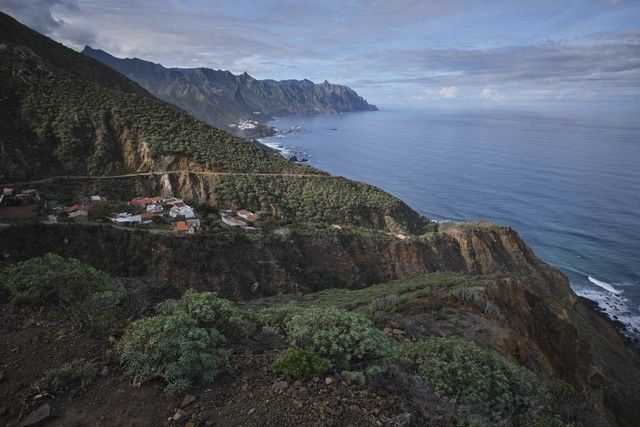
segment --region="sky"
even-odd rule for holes
[[[78,51],[86,45],[104,50],[117,57],[136,57],[174,67],[206,67],[229,70],[238,74],[246,71],[255,78],[327,80],[352,87],[371,102],[385,106],[540,106],[547,108],[569,105],[640,108],[640,0],[482,0],[316,0],[312,1],[268,0],[257,1],[177,0],[0,0],[0,9],[40,32]]]

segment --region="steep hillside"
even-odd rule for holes
[[[232,126],[243,120],[251,120],[263,123],[273,116],[300,114],[331,113],[354,111],[372,111],[377,109],[348,87],[329,83],[315,84],[308,80],[256,80],[247,74],[235,75],[227,71],[198,68],[187,69],[179,68],[166,68],[161,65],[135,58],[117,58],[101,50],[97,50],[87,46],[82,53],[111,67],[139,84],[157,97],[180,107],[194,116],[212,125],[235,132],[260,131],[266,130],[253,128],[242,131]]]
[[[6,181],[60,174],[97,175],[170,168],[208,169],[222,171],[319,173],[309,168],[294,165],[268,152],[265,148],[241,139],[194,119],[179,109],[156,99],[139,86],[100,63],[75,52],[23,26],[7,15],[0,14],[0,147],[0,173]]]

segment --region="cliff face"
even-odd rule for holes
[[[100,226],[54,225],[50,226],[36,225],[0,229],[0,241],[5,242],[2,255],[10,262],[26,259],[51,251],[80,259],[116,275],[153,277],[167,280],[179,287],[212,290],[232,299],[248,299],[285,293],[307,293],[330,286],[360,287],[427,272],[445,270],[473,274],[494,275],[487,279],[486,295],[499,309],[506,320],[500,326],[490,327],[492,344],[543,374],[564,380],[604,413],[615,414],[622,424],[632,425],[639,403],[633,386],[639,381],[640,361],[636,352],[627,347],[622,337],[607,320],[599,316],[574,295],[563,275],[539,261],[512,229],[468,229],[464,227],[449,227],[443,232],[431,233],[419,240],[402,241],[383,237],[367,238],[344,234],[328,237],[293,236],[280,241],[270,241],[257,244],[240,237],[223,239],[206,236],[183,238]]]
[[[161,65],[135,58],[119,59],[101,50],[96,50],[86,46],[82,53],[107,65],[139,84],[156,96],[183,109],[192,115],[214,126],[247,136],[247,132],[268,132],[268,129],[255,124],[249,130],[231,126],[242,120],[249,120],[264,123],[274,116],[302,114],[333,113],[356,111],[377,111],[376,106],[370,104],[349,87],[324,82],[318,85],[308,80],[256,80],[247,74],[235,75],[227,71],[215,70],[204,68],[183,69],[179,68],[166,68]]]
[[[118,276],[155,278],[168,281],[184,289],[216,290],[223,296],[238,300],[288,293],[305,293],[336,286],[355,288],[432,271],[451,271],[485,276],[483,294],[500,310],[503,320],[488,319],[483,327],[493,345],[540,373],[564,381],[606,417],[614,416],[622,425],[634,425],[640,403],[635,387],[640,383],[640,359],[637,352],[628,346],[612,324],[576,297],[564,276],[539,260],[513,230],[504,228],[450,226],[439,232],[429,233],[419,239],[399,240],[383,236],[369,237],[340,233],[332,237],[291,236],[280,240],[250,241],[244,237],[196,236],[185,238],[93,225],[71,225],[60,224],[15,226],[0,229],[4,262],[17,262],[52,251],[65,256],[75,257]]]

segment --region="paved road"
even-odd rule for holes
[[[85,176],[62,175],[49,177],[37,180],[2,184],[5,186],[20,186],[36,184],[40,184],[52,181],[61,180],[102,180],[124,178],[142,176],[151,176],[169,174],[192,174],[210,176],[252,176],[297,177],[331,178],[332,179],[339,178],[338,176],[318,174],[282,173],[278,174],[274,173],[259,173],[223,172],[201,172],[178,170],[161,171],[134,173],[117,175]]]

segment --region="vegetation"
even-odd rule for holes
[[[275,372],[293,379],[307,378],[316,375],[322,375],[330,368],[331,364],[330,360],[319,356],[318,354],[310,350],[291,347],[286,350],[273,364],[273,368]]]
[[[84,359],[75,359],[58,367],[46,371],[43,376],[34,383],[32,387],[41,392],[46,392],[50,394],[56,394],[66,392],[72,393],[83,392],[86,388],[95,378],[97,372],[90,362]]]
[[[546,410],[549,403],[549,392],[533,373],[507,360],[495,351],[485,350],[470,342],[457,339],[433,338],[427,340],[405,345],[399,350],[402,356],[418,364],[420,376],[431,386],[437,394],[454,398],[460,403],[481,405],[491,416],[494,420],[526,425]]]
[[[196,292],[189,290],[178,300],[168,300],[157,307],[157,315],[135,321],[128,326],[118,346],[119,353],[128,373],[140,382],[156,378],[164,379],[167,383],[165,392],[170,395],[180,393],[198,385],[205,385],[211,382],[227,363],[227,353],[225,347],[229,341],[244,334],[248,328],[249,322],[241,310],[233,306],[229,301],[219,298],[212,292]]]
[[[67,259],[53,253],[49,253],[43,256],[31,259],[27,261],[7,266],[0,274],[0,289],[14,304],[43,305],[50,305],[67,310],[73,319],[88,323],[100,322],[105,319],[124,296],[124,289],[120,283],[106,274],[76,259],[71,258]]]
[[[274,176],[221,176],[216,183],[217,205],[230,207],[243,206],[258,210],[271,206],[277,207],[279,216],[289,222],[302,223],[345,224],[373,229],[389,229],[402,228],[414,233],[421,233],[429,230],[431,226],[428,220],[422,217],[397,198],[373,186],[337,177],[328,178],[307,176]]]
[[[6,15],[0,15],[0,39],[4,43],[0,55],[0,79],[3,83],[3,107],[0,111],[0,118],[4,124],[2,138],[8,151],[1,164],[3,172],[18,179],[48,173],[85,175],[112,174],[126,169],[122,161],[122,155],[125,148],[120,141],[125,141],[132,153],[155,156],[179,155],[190,159],[211,170],[247,172],[272,172],[321,173],[308,167],[291,163],[279,156],[272,155],[255,144],[238,138],[195,119],[179,109],[154,98],[145,91],[110,68],[52,41],[21,25]]]
[[[501,319],[502,315],[497,307],[486,299],[479,289],[463,287],[461,288],[455,288],[451,290],[450,294],[460,302],[472,304],[478,307],[484,314],[493,314]]]
[[[303,311],[292,315],[285,323],[285,330],[290,345],[312,350],[322,356],[327,357],[340,366],[346,366],[354,362],[382,357],[390,353],[391,344],[387,337],[372,324],[370,320],[356,313],[331,307],[327,308],[309,307]]]

